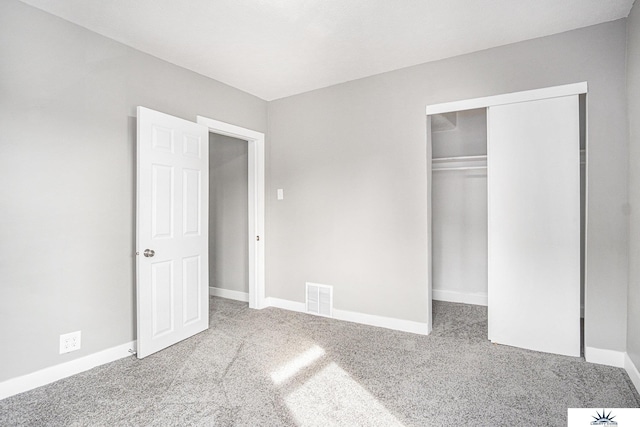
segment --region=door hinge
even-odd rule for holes
[[[260,236],[256,236],[256,240],[259,241],[260,241]]]

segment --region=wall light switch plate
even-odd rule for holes
[[[62,354],[81,349],[81,331],[78,331],[70,333],[60,335],[60,354]]]
[[[277,200],[283,200],[284,198],[284,193],[283,189],[277,189]]]

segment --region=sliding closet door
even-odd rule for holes
[[[488,268],[489,338],[492,342],[540,351],[575,356],[580,356],[580,196],[578,95],[489,107],[488,112],[488,202],[489,263]]]

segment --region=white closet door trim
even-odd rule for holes
[[[587,81],[578,83],[511,93],[465,100],[430,105],[426,107],[426,114],[429,115],[446,113],[481,108],[485,108],[493,106],[507,104],[573,95],[586,94],[588,87]]]
[[[432,307],[433,293],[433,253],[432,230],[432,222],[433,218],[432,213],[432,159],[433,155],[432,148],[432,117],[427,116],[426,119],[427,130],[426,128],[427,158],[426,166],[427,172],[427,233],[425,237],[427,242],[427,328],[426,333],[430,334],[432,330],[433,311]]]

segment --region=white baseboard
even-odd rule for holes
[[[306,304],[301,302],[292,301],[278,298],[271,297],[267,297],[265,300],[265,307],[274,307],[283,309],[291,311],[300,312],[306,313]]]
[[[395,330],[424,335],[428,335],[430,332],[427,323],[424,323],[401,319],[387,317],[362,313],[344,310],[334,309],[333,312],[333,318],[340,320]]]
[[[209,287],[210,295],[245,302],[249,302],[249,293],[245,292],[230,290],[214,287]]]
[[[428,325],[424,323],[400,319],[367,314],[337,309],[334,308],[332,318],[339,320],[396,330],[425,335],[429,333]],[[312,315],[315,314],[307,312],[305,303],[269,297],[265,300],[266,306],[279,308],[291,311],[300,312]]]
[[[626,353],[621,351],[617,351],[604,349],[600,349],[591,347],[585,347],[585,358],[587,362],[600,364],[617,367],[624,368],[625,366],[625,359]]]
[[[637,366],[633,362],[629,356],[629,355],[625,353],[625,362],[624,367],[628,374],[637,391],[640,393],[640,373]]]
[[[37,388],[56,381],[91,369],[93,368],[131,355],[130,349],[135,351],[137,342],[133,341],[128,343],[117,346],[73,360],[28,374],[16,378],[10,379],[0,383],[0,399],[2,399],[27,391]]]
[[[450,302],[461,303],[476,305],[487,306],[488,304],[488,297],[486,293],[468,293],[456,291],[441,290],[433,289],[432,292],[432,299],[434,300]]]

